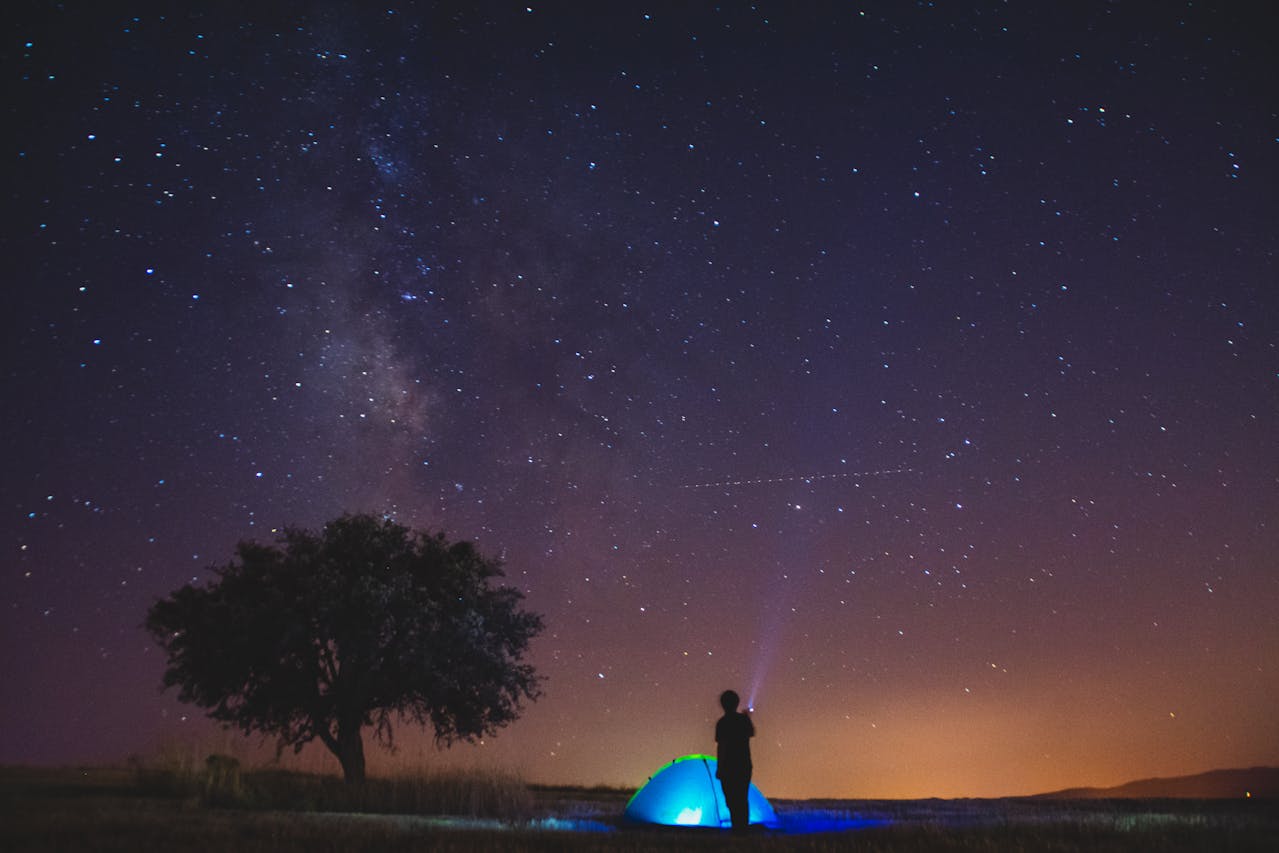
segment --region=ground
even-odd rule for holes
[[[141,784],[134,770],[0,768],[0,849],[8,851],[132,851],[151,848],[172,851],[447,851],[480,850],[549,851],[767,850],[952,851],[1036,850],[1041,851],[1271,851],[1279,848],[1279,802],[1252,800],[1037,801],[1033,800],[775,801],[783,830],[757,832],[744,839],[725,832],[628,827],[618,819],[628,796],[626,791],[530,788],[525,815],[517,820],[414,814],[389,814],[216,807],[200,796],[164,794]]]

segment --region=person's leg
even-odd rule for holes
[[[748,803],[749,777],[745,778],[734,778],[730,780],[725,780],[724,789],[727,804],[729,808],[732,826],[735,829],[746,829],[749,824],[749,807]]]

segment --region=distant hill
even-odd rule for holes
[[[1158,798],[1233,799],[1250,795],[1254,798],[1279,798],[1279,767],[1254,767],[1245,769],[1227,769],[1180,777],[1144,779],[1109,788],[1073,788],[1037,795],[1036,798],[1066,799]]]

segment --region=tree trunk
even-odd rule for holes
[[[339,730],[336,754],[342,767],[345,781],[349,784],[364,782],[366,777],[365,760],[360,726],[358,722],[350,725],[339,726]]]

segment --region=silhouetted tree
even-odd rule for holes
[[[276,546],[239,542],[236,558],[204,586],[185,585],[149,608],[145,626],[169,656],[164,687],[178,686],[180,700],[195,704],[226,725],[276,736],[281,750],[319,740],[338,758],[348,783],[365,779],[363,728],[372,726],[376,740],[393,749],[392,723],[398,718],[433,727],[437,742],[473,741],[517,719],[524,701],[539,697],[539,677],[523,659],[531,639],[543,629],[540,615],[519,609],[524,596],[517,590],[492,583],[503,575],[499,561],[482,556],[470,542],[448,543],[443,534],[427,535],[370,515],[347,515],[325,524],[320,533],[286,528]]]

